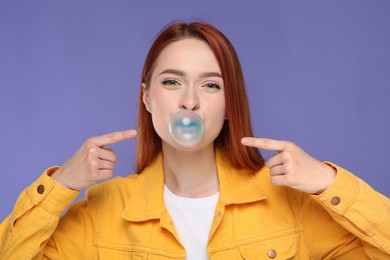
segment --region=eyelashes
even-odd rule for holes
[[[182,84],[176,80],[172,79],[167,79],[169,80],[163,80],[161,83],[162,85],[167,87],[170,88],[175,88],[181,86],[182,86]],[[208,91],[216,91],[221,89],[220,85],[216,83],[207,83],[200,86]]]
[[[218,84],[214,83],[208,83],[202,86],[210,89],[221,89],[221,88]]]
[[[168,86],[179,86],[181,85],[178,81],[170,79],[171,80],[165,80],[161,82],[163,84],[161,85]]]

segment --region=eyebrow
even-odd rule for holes
[[[166,74],[173,74],[179,76],[184,76],[187,74],[183,71],[174,69],[166,69],[159,74],[159,75]],[[198,75],[202,78],[213,77],[217,77],[222,78],[222,75],[220,73],[216,72],[205,72]]]

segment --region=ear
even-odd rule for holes
[[[150,104],[149,96],[149,92],[146,87],[146,84],[144,83],[141,84],[142,88],[143,102],[147,111],[150,113],[151,113]]]

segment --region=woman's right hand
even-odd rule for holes
[[[117,157],[111,148],[105,146],[133,138],[137,135],[136,130],[125,130],[127,131],[115,132],[87,139],[75,154],[70,158],[58,169],[51,175],[52,178],[67,188],[79,191],[85,189],[94,184],[100,181],[110,179],[113,175],[114,164],[118,161]]]

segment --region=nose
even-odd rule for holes
[[[194,88],[188,88],[184,90],[179,103],[179,108],[185,110],[190,110],[194,111],[199,109],[199,105],[200,105],[198,94]]]

